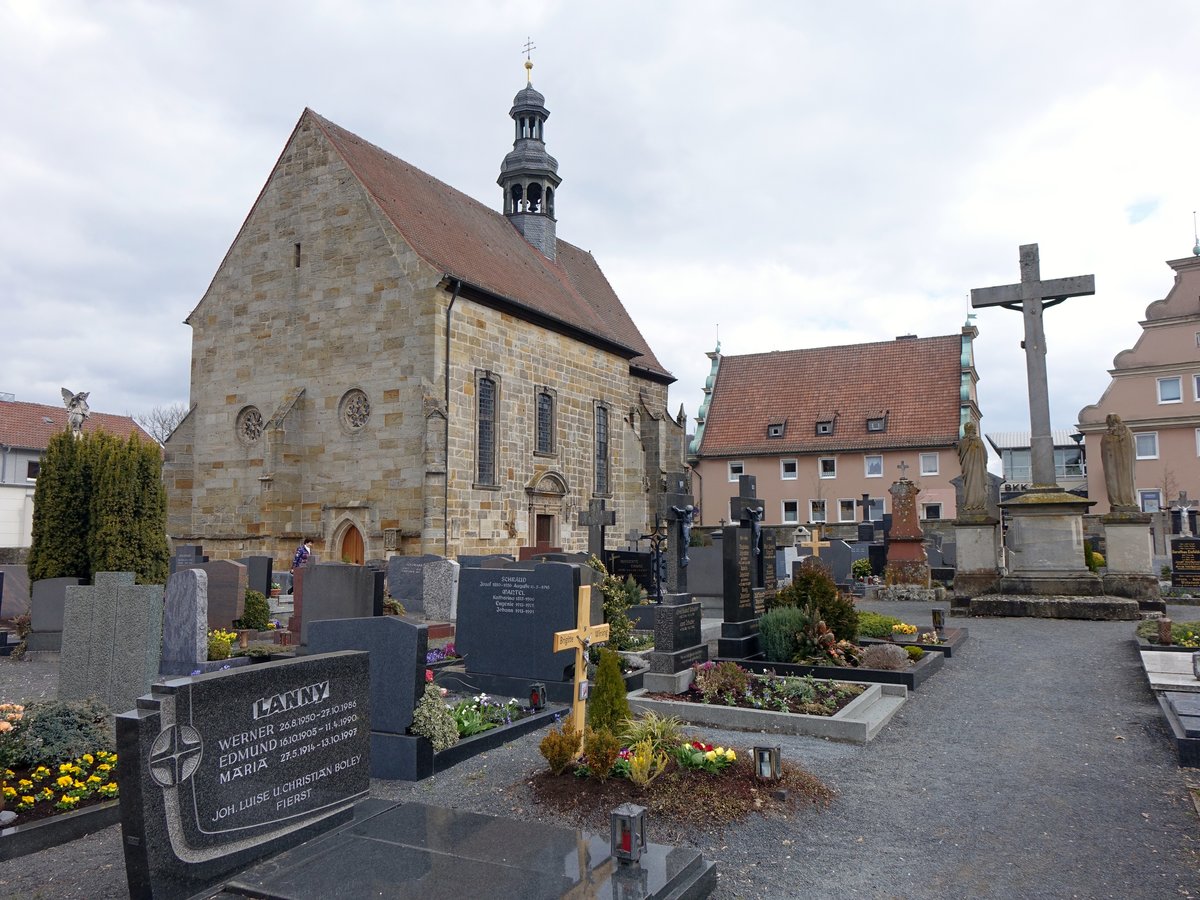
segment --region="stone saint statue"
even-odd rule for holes
[[[974,423],[969,422],[964,425],[964,435],[957,445],[963,484],[963,501],[960,514],[985,515],[987,510],[986,504],[988,479],[986,466],[987,460],[986,448],[978,435]]]
[[[80,438],[82,434],[83,423],[90,414],[90,410],[87,401],[90,392],[74,393],[63,387],[61,393],[68,412],[69,426],[75,438]]]
[[[1135,498],[1134,473],[1135,447],[1133,434],[1116,413],[1106,416],[1107,431],[1102,435],[1100,443],[1106,490],[1111,511],[1115,513],[1140,511]]]

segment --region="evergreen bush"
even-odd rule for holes
[[[803,609],[786,606],[781,606],[770,610],[762,616],[759,623],[761,648],[767,661],[776,662],[791,662],[797,654],[799,643],[798,635],[804,630],[808,618]]]
[[[161,452],[157,445],[132,435],[125,441],[98,430],[77,439],[67,431],[55,435],[48,444],[35,489],[33,531],[28,563],[31,578],[76,577],[89,582],[97,571],[133,571],[141,584],[164,584],[167,577],[169,553],[165,532],[166,498],[161,476]]]
[[[568,720],[563,723],[561,729],[552,729],[542,740],[539,744],[539,751],[546,760],[551,772],[556,776],[562,774],[579,753],[580,743],[580,734],[573,728]]]
[[[858,614],[851,598],[841,594],[831,576],[817,564],[806,563],[795,573],[792,583],[778,591],[774,600],[767,603],[767,608],[790,607],[803,608],[811,604],[815,606],[821,618],[838,639],[853,641],[859,635]]]
[[[623,580],[609,573],[601,560],[593,555],[588,559],[588,566],[603,576],[598,588],[603,597],[604,620],[610,627],[609,646],[616,650],[626,650],[631,649],[633,626],[627,612],[630,607],[640,602],[643,592],[631,576]]]
[[[595,684],[587,703],[587,725],[595,731],[606,730],[615,733],[619,731],[630,715],[625,682],[621,675],[619,658],[616,652],[607,648],[602,648],[595,678]]]
[[[885,639],[891,636],[893,625],[899,624],[903,621],[893,616],[867,611],[858,611],[858,636],[881,639]]]
[[[606,780],[622,748],[620,740],[607,728],[594,729],[588,728],[585,734],[584,741],[584,754],[586,758],[588,771],[602,781]]]
[[[60,701],[56,700],[36,701],[25,706],[23,717],[5,737],[6,766],[33,767],[40,765],[55,768],[60,764],[100,750],[111,750],[116,748],[112,714],[106,705],[95,699],[80,701]]]
[[[268,601],[262,593],[252,589],[246,589],[243,615],[239,621],[241,628],[262,631],[267,629],[270,621],[270,610]]]

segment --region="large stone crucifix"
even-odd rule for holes
[[[616,517],[615,510],[606,510],[604,498],[595,498],[590,501],[587,510],[579,514],[579,524],[588,529],[588,553],[604,562],[605,542],[605,531],[606,527],[615,525]]]
[[[1022,312],[1024,320],[1024,346],[1026,357],[1031,429],[1031,458],[1034,487],[1053,488],[1056,484],[1049,408],[1043,311],[1071,297],[1095,294],[1094,275],[1086,275],[1044,280],[1040,276],[1039,248],[1037,244],[1020,245],[1021,283],[975,289],[971,291],[971,307],[1000,306]]]
[[[582,739],[585,726],[586,697],[584,686],[587,681],[587,651],[592,644],[607,642],[610,636],[610,627],[608,623],[596,625],[591,623],[591,585],[583,585],[578,588],[577,624],[576,629],[554,633],[553,649],[555,653],[565,650],[575,650],[575,663],[574,692],[571,716],[571,724],[579,733]]]

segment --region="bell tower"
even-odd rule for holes
[[[527,59],[525,66],[527,73],[527,86],[516,94],[510,114],[515,124],[515,138],[513,148],[504,158],[497,182],[503,191],[504,214],[527,241],[549,259],[554,260],[556,253],[555,195],[561,180],[557,173],[557,161],[546,152],[544,136],[545,123],[549,116],[542,95],[531,86],[532,61]]]

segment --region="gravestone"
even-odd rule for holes
[[[160,663],[163,607],[163,586],[136,585],[134,573],[99,572],[94,575],[94,585],[67,586],[62,645],[59,667],[58,696],[59,700],[81,700],[95,695],[114,711],[129,709],[158,677]]]
[[[835,582],[840,585],[846,584],[852,581],[851,568],[854,557],[854,552],[849,544],[839,539],[831,539],[828,547],[822,550],[820,559],[826,564],[831,575]]]
[[[27,649],[31,651],[59,651],[61,646],[67,586],[78,586],[81,582],[80,578],[64,578],[41,579],[33,583],[31,595],[31,630],[27,637]]]
[[[764,610],[766,600],[774,596],[777,584],[774,562],[776,549],[774,531],[762,526],[763,507],[756,495],[756,477],[744,475],[739,477],[739,495],[730,500],[730,517],[739,523],[723,528],[723,619],[718,647],[719,657],[743,659],[759,654],[758,620]]]
[[[460,554],[455,558],[462,568],[466,568],[470,567],[475,568],[481,567],[485,562],[499,560],[506,562],[511,562],[515,561],[511,555],[505,554],[490,554],[484,555]]]
[[[163,613],[162,651],[159,671],[161,676],[174,677],[197,674],[250,664],[250,656],[233,657],[223,660],[208,660],[207,619],[207,574],[203,569],[185,568],[170,576],[167,583]]]
[[[1200,588],[1200,538],[1176,538],[1171,541],[1171,565],[1172,573],[1171,577],[1172,587],[1181,588]]]
[[[301,644],[307,644],[309,624],[319,620],[382,616],[385,587],[385,573],[361,566],[338,563],[323,563],[303,567],[303,618],[301,624]]]
[[[666,490],[658,499],[659,506],[658,513],[660,521],[666,521],[668,529],[665,552],[666,562],[666,583],[661,590],[663,594],[688,592],[688,571],[690,564],[690,539],[695,515],[694,498],[687,490],[686,475],[677,472],[666,474]]]
[[[310,624],[308,648],[310,653],[323,654],[346,650],[363,650],[369,653],[370,708],[369,724],[372,777],[396,780],[416,780],[433,774],[433,750],[428,741],[406,733],[413,720],[414,710],[425,689],[425,661],[428,648],[428,627],[403,617],[380,616],[315,621]]]
[[[605,500],[601,498],[594,498],[589,501],[588,509],[579,513],[579,525],[588,528],[588,554],[603,560],[605,549],[605,528],[615,525],[616,517],[615,511],[605,509]]]
[[[628,577],[633,577],[636,583],[652,597],[654,596],[654,579],[652,553],[624,550],[611,550],[606,552],[604,560],[605,566],[610,574],[623,580]]]
[[[885,525],[885,532],[888,536],[886,575],[889,584],[910,585],[926,588],[930,586],[930,574],[924,546],[924,536],[918,519],[916,500],[919,490],[917,485],[902,475],[888,490],[892,497],[893,520]],[[907,464],[901,463],[902,469]]]
[[[672,594],[667,596],[657,610],[654,623],[655,646],[649,655],[650,671],[643,676],[643,686],[647,691],[678,693],[686,689],[692,675],[691,668],[694,664],[706,662],[709,658],[709,648],[701,633],[702,605],[687,594]]]
[[[244,612],[245,594],[248,587],[248,569],[245,564],[228,559],[190,564],[181,563],[173,570],[200,569],[208,574],[208,625],[210,630],[220,628],[227,630],[231,629],[235,621],[240,619]]]
[[[219,883],[223,877],[265,856],[296,845],[353,818],[353,805],[369,793],[369,681],[367,653],[347,652],[279,661],[160,683],[132,709],[116,716],[121,823],[130,897],[183,898],[194,896]]]
[[[247,585],[249,589],[258,591],[266,597],[270,597],[274,580],[273,573],[274,560],[271,556],[256,555],[245,557],[238,561],[247,567]]]
[[[390,596],[404,604],[407,613],[432,621],[453,621],[456,611],[460,564],[431,553],[419,556],[394,556],[389,559],[387,565],[387,585]]]
[[[27,566],[23,565],[0,565],[0,575],[4,577],[0,586],[2,593],[0,597],[0,613],[5,618],[15,618],[30,612],[30,585]]]
[[[800,557],[799,552],[795,546],[778,548],[776,552],[776,575],[778,580],[790,580],[792,576],[793,565]]]
[[[577,627],[576,596],[583,581],[580,566],[552,562],[535,564],[529,568],[465,569],[461,572],[455,646],[464,657],[467,680],[487,692],[511,696],[528,696],[528,685],[537,680],[546,683],[549,698],[559,702],[571,699],[573,653],[553,651],[553,634]],[[600,591],[592,591],[592,622],[603,621],[603,603]]]
[[[863,543],[870,543],[874,541],[875,537],[875,525],[871,522],[864,521],[858,524],[857,529],[857,541]]]
[[[201,545],[185,545],[177,545],[175,553],[169,560],[169,575],[182,568],[191,568],[209,562],[209,558],[203,554],[203,549]]]

